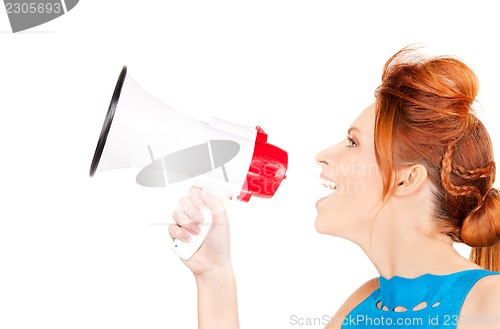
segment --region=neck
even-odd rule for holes
[[[443,234],[435,233],[435,226],[431,218],[408,218],[409,212],[405,212],[405,217],[392,214],[388,216],[382,214],[375,220],[370,238],[359,244],[373,263],[380,275],[386,278],[397,276],[412,278],[428,273],[442,275],[479,267],[463,257],[453,247],[451,238]]]

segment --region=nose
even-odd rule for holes
[[[323,150],[316,155],[315,159],[317,164],[318,164],[321,166],[326,166],[333,162],[333,161],[331,158],[331,153],[333,146]]]
[[[338,158],[341,154],[341,150],[343,149],[343,141],[341,141],[321,151],[316,155],[315,159],[317,164],[323,167],[331,165],[334,165]]]

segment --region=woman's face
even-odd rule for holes
[[[371,105],[363,111],[348,130],[348,134],[343,141],[320,152],[316,157],[316,161],[321,167],[321,183],[328,191],[329,195],[316,203],[317,213],[315,224],[316,230],[321,233],[343,237],[353,240],[369,231],[370,221],[375,215],[381,204],[382,194],[382,180],[376,160],[374,148],[375,105]]]

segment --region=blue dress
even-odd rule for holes
[[[396,276],[389,279],[379,278],[380,287],[350,312],[342,323],[342,328],[401,328],[438,329],[443,328],[452,329],[464,321],[474,324],[497,323],[500,319],[472,318],[465,315],[459,319],[461,307],[467,295],[476,282],[483,277],[500,273],[479,269],[473,269],[446,275],[438,275],[426,274],[412,279]]]

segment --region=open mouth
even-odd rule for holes
[[[336,182],[320,176],[321,180],[320,184],[325,187],[330,189],[331,190],[335,191],[337,188],[337,184]]]
[[[320,185],[328,189],[328,195],[324,196],[317,201],[316,205],[317,205],[324,200],[334,193],[337,189],[338,186],[336,182],[323,176],[320,176]],[[322,191],[323,196],[325,191],[323,188]]]

